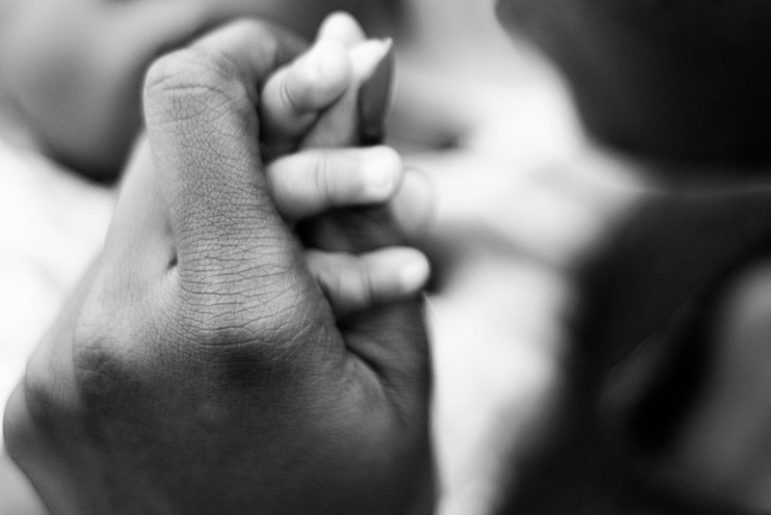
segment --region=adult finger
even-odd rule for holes
[[[147,75],[144,93],[145,110],[149,140],[178,248],[178,263],[182,271],[189,268],[218,272],[223,267],[246,267],[254,271],[253,260],[259,255],[262,272],[264,267],[282,270],[288,266],[287,253],[293,250],[291,239],[269,197],[258,145],[258,119],[256,110],[258,91],[270,73],[298,53],[301,46],[293,36],[259,21],[239,21],[213,32],[189,47],[166,55],[154,63]],[[273,248],[258,253],[257,246],[270,244]]]
[[[317,215],[331,208],[385,202],[395,194],[402,180],[403,168],[399,154],[389,147],[373,147],[364,149],[356,148],[335,150],[319,149],[308,150],[279,159],[268,167],[268,176],[271,192],[278,209],[285,218],[295,221]]]
[[[104,248],[104,254],[114,256],[115,261],[131,263],[125,269],[124,279],[129,280],[134,286],[146,283],[141,280],[166,273],[168,263],[174,259],[175,248],[166,207],[160,191],[160,187],[148,143],[146,138],[141,138],[133,152],[124,176],[117,205],[114,212]]]

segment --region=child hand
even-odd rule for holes
[[[423,180],[415,171],[405,170],[397,153],[388,147],[325,149],[307,150],[278,159],[268,167],[268,178],[271,195],[278,210],[289,223],[294,224],[320,216],[330,209],[348,206],[390,203],[390,210],[397,217],[409,216],[408,224],[414,227],[425,227],[429,222],[431,191]],[[390,246],[358,254],[307,249],[306,253],[309,269],[321,284],[338,316],[365,309],[375,304],[395,300],[418,293],[428,280],[429,265],[424,253],[412,248],[401,246]],[[409,208],[411,203],[418,203],[425,207],[417,210]],[[408,181],[404,175],[414,175]]]
[[[424,177],[414,169],[405,169],[399,155],[392,148],[381,146],[366,148],[318,148],[301,150],[291,154],[318,125],[328,122],[326,117],[333,105],[338,121],[343,112],[338,107],[341,98],[350,94],[355,72],[349,50],[339,41],[321,38],[309,51],[273,75],[263,89],[261,105],[261,146],[263,157],[271,161],[266,170],[269,192],[278,212],[293,226],[317,219],[333,208],[387,204],[399,230],[406,235],[414,235],[429,225],[432,211],[432,192]],[[429,276],[428,260],[420,251],[403,246],[391,246],[357,254],[307,250],[307,263],[313,276],[319,281],[338,317],[382,303],[414,295],[423,287]],[[335,15],[321,31],[341,33],[358,26],[346,15]],[[382,48],[370,41],[357,55],[366,61],[364,68],[372,69],[382,53]],[[133,167],[153,167],[151,155],[144,149],[135,157]],[[350,123],[340,126],[347,132],[351,132]],[[328,140],[342,137],[326,134]]]
[[[360,123],[356,118],[362,103],[357,101],[361,84],[374,72],[390,50],[390,44],[378,41],[365,41],[362,31],[350,17],[339,14],[330,17],[321,29],[319,39],[310,51],[272,76],[262,90],[260,109],[261,117],[261,146],[264,158],[273,162],[268,168],[268,183],[279,211],[291,222],[304,222],[307,226],[321,221],[327,210],[351,206],[370,206],[389,203],[391,214],[402,234],[414,233],[429,224],[432,200],[426,181],[414,170],[404,170],[399,154],[387,147],[333,149],[328,147],[360,142]],[[413,248],[390,246],[361,253],[362,248],[354,249],[359,254],[308,250],[308,264],[339,316],[369,307],[376,303],[416,294],[428,279],[429,267],[425,256]],[[327,249],[339,236],[328,231],[314,235],[314,244]],[[333,232],[345,232],[343,225],[356,214],[344,211]],[[384,105],[370,106],[370,111],[385,113],[386,94],[374,100]],[[374,126],[382,123],[382,115],[375,114]],[[385,219],[378,225],[381,230],[391,224]],[[301,147],[305,150],[286,155]]]

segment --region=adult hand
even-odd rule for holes
[[[259,152],[255,103],[259,86],[271,71],[299,50],[294,38],[256,22],[240,22],[218,30],[188,48],[159,59],[150,70],[144,91],[148,136],[157,172],[146,166],[130,169],[104,250],[30,362],[23,385],[14,393],[5,415],[7,448],[44,498],[52,513],[219,513],[339,513],[398,514],[430,511],[433,464],[428,436],[429,362],[420,302],[412,301],[375,308],[337,324],[326,299],[306,268],[295,236],[287,229],[268,197]]]

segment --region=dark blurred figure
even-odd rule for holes
[[[500,513],[535,514],[731,514],[765,512],[771,505],[771,456],[768,438],[771,417],[770,342],[771,286],[767,258],[771,243],[771,190],[763,183],[771,149],[766,123],[771,110],[768,94],[771,71],[766,65],[770,49],[771,5],[760,1],[622,0],[499,0],[499,15],[507,28],[532,40],[562,70],[587,128],[601,143],[640,159],[652,175],[663,179],[661,191],[645,196],[628,214],[624,223],[589,260],[583,275],[582,313],[575,326],[576,341],[567,365],[565,388],[548,418],[540,445],[530,449]]]
[[[748,0],[733,2],[718,0],[564,0],[502,0],[499,4],[499,14],[505,25],[527,36],[558,65],[572,88],[577,105],[587,127],[603,141],[643,156],[682,161],[733,164],[768,164],[771,135],[766,129],[771,103],[767,93],[771,84],[771,72],[767,65],[771,47],[771,6],[767,2]]]

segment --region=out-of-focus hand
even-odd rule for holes
[[[270,201],[259,151],[255,102],[258,88],[270,72],[299,50],[294,38],[256,22],[242,22],[220,29],[188,48],[161,58],[150,70],[145,88],[145,110],[155,167],[130,168],[103,252],[31,360],[23,385],[16,391],[5,414],[7,448],[41,494],[52,513],[325,513],[421,513],[431,511],[432,463],[428,434],[429,362],[420,303],[414,300],[374,308],[337,324],[327,300],[306,267],[299,244]]]
[[[0,81],[0,92],[18,111],[17,115],[43,149],[65,164],[98,179],[112,179],[123,169],[127,155],[141,123],[141,84],[147,67],[159,55],[184,44],[216,25],[239,16],[261,16],[308,33],[316,27],[326,12],[356,6],[349,0],[330,0],[310,2],[305,0],[136,0],[123,2],[112,0],[8,0],[0,8],[0,62],[4,63]]]
[[[423,149],[404,158],[429,173],[439,194],[434,226],[423,241],[434,262],[436,289],[428,299],[436,372],[436,439],[443,490],[439,512],[447,515],[490,514],[523,472],[523,456],[550,439],[551,413],[565,388],[566,354],[573,342],[570,323],[581,300],[575,281],[581,263],[599,249],[649,186],[630,163],[587,146],[561,106],[547,85],[531,90],[516,82],[500,89],[489,88],[472,97],[487,100],[476,115],[459,124],[464,129],[453,148]],[[444,113],[460,114],[467,105],[458,98],[445,100]],[[445,130],[451,123],[436,124]]]

